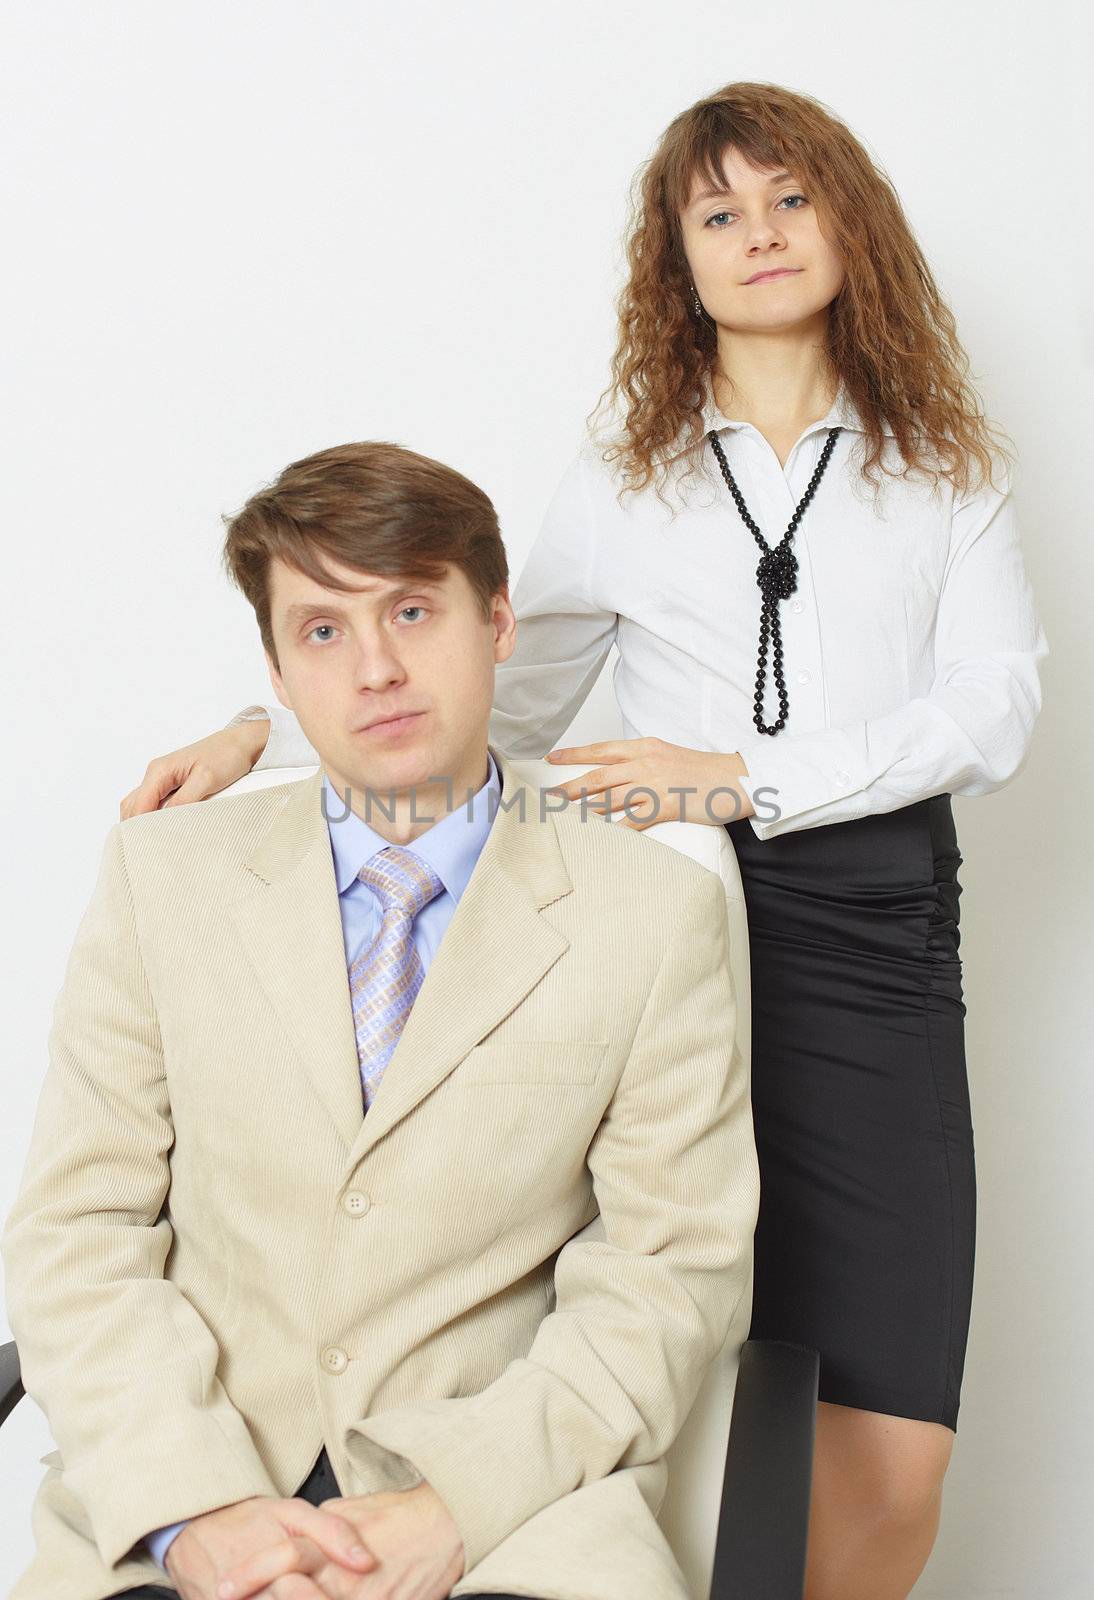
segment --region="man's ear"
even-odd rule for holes
[[[515,650],[516,644],[517,623],[510,599],[507,584],[494,596],[493,605],[492,623],[495,630],[495,665],[508,660]]]
[[[287,696],[280,673],[268,651],[264,651],[271,683],[278,700],[286,709],[293,710],[291,703]]]

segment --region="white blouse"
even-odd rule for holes
[[[883,477],[878,500],[855,464],[863,430],[861,419],[842,387],[828,415],[803,430],[782,467],[773,448],[752,424],[726,418],[708,397],[704,426],[715,428],[746,505],[771,548],[779,543],[815,468],[830,426],[842,425],[832,458],[791,544],[798,563],[797,590],[779,605],[789,709],[786,726],[774,736],[758,733],[753,720],[760,606],[755,570],[760,554],[706,445],[703,471],[681,486],[679,470],[665,491],[675,518],[650,487],[617,501],[618,481],[590,440],[565,471],[512,595],[519,633],[514,654],[498,667],[489,741],[512,758],[540,758],[559,742],[596,680],[612,644],[619,646],[613,680],[626,738],[652,736],[706,751],[741,752],[749,772],[740,782],[757,810],[750,823],[759,839],[892,810],[936,794],[981,795],[1004,786],[1023,766],[1042,699],[1037,664],[1050,652],[1024,568],[1010,483],[961,496],[949,485]],[[272,732],[257,767],[315,764],[319,759],[290,711],[256,705],[239,712],[229,725],[266,714]],[[778,703],[769,648],[763,721],[777,721]],[[903,458],[890,438],[884,458],[900,470]]]

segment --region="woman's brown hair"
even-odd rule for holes
[[[672,120],[634,182],[627,242],[628,278],[618,299],[619,333],[608,385],[589,420],[610,400],[623,416],[623,432],[604,453],[605,462],[620,462],[624,492],[641,490],[655,478],[659,462],[684,451],[690,461],[704,437],[701,414],[717,353],[716,330],[708,316],[695,317],[680,219],[697,176],[722,185],[722,158],[730,145],[759,168],[786,167],[816,205],[823,234],[843,254],[846,281],[829,308],[826,354],[860,414],[865,430],[862,474],[877,487],[876,467],[895,477],[920,469],[935,482],[944,475],[960,490],[968,488],[972,460],[992,482],[993,453],[1009,458],[967,378],[969,363],[957,336],[954,316],[944,303],[890,181],[850,130],[819,101],[773,84],[741,82],[726,85]],[[890,428],[906,465],[899,474],[883,461],[884,421]]]
[[[492,598],[509,582],[507,559],[494,506],[485,492],[455,469],[392,443],[365,441],[334,446],[289,464],[273,483],[254,494],[236,515],[222,517],[227,529],[223,555],[226,571],[254,608],[264,649],[278,666],[271,626],[268,578],[270,561],[276,557],[328,589],[349,591],[353,586],[336,578],[322,563],[323,555],[362,572],[421,581],[439,581],[450,563],[462,569],[486,619],[490,619]]]

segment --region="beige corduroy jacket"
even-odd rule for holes
[[[512,1592],[559,1600],[686,1600],[683,1578],[656,1520],[671,1445],[749,1281],[759,1187],[746,1072],[737,1046],[724,891],[719,877],[668,846],[572,804],[552,813],[517,765],[494,750],[505,792],[497,815],[368,1114],[364,1115],[332,854],[321,804],[322,769],[307,780],[133,818],[110,829],[93,898],[80,924],[50,1031],[50,1056],[22,1184],[2,1239],[9,1316],[28,1392],[46,1412],[56,1444],[33,1508],[37,1553],[10,1600],[94,1600],[146,1581],[169,1582],[139,1542],[149,1530],[254,1495],[293,1496],[324,1444],[345,1495],[431,1482],[464,1537],[466,1572],[451,1593]],[[569,1242],[600,1211],[605,1238]]]

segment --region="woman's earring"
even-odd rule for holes
[[[701,319],[703,315],[703,310],[696,288],[692,284],[692,289],[694,312],[695,316]]]

